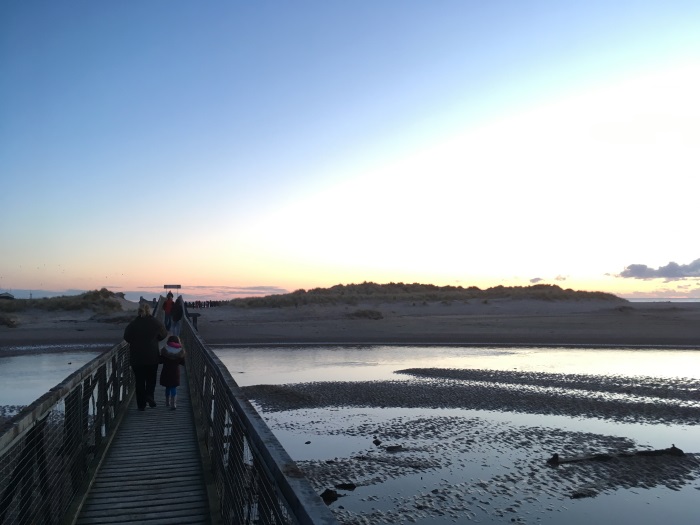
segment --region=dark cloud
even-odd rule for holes
[[[688,278],[700,278],[700,259],[696,259],[688,265],[681,265],[674,262],[670,262],[666,265],[655,269],[642,264],[634,264],[627,266],[619,276],[625,278],[631,278],[648,280],[651,279],[663,279],[670,281],[682,280]]]
[[[538,278],[534,278],[530,279],[530,281],[532,284],[536,284],[544,280],[545,279],[541,278],[537,277]]]

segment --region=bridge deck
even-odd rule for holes
[[[104,461],[95,478],[93,485],[77,520],[77,525],[136,523],[161,524],[207,524],[211,522],[209,504],[188,388],[186,373],[181,373],[181,384],[178,388],[178,407],[175,411],[165,406],[164,388],[157,385],[155,398],[158,406],[139,413],[134,398],[120,426]]]

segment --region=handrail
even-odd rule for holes
[[[210,461],[214,480],[221,504],[221,517],[225,523],[241,524],[264,523],[314,525],[338,524],[336,519],[245,396],[225,366],[197,334],[189,318],[185,316],[181,335],[186,351],[186,365],[192,401],[199,427],[204,429],[204,442]]]
[[[71,523],[77,515],[83,500],[134,393],[134,378],[130,367],[129,344],[123,341],[86,364],[0,426],[0,525],[33,523],[54,524]],[[155,309],[154,315],[161,314],[162,297]]]
[[[133,392],[133,380],[129,364],[129,345],[123,341],[85,365],[2,425],[0,432],[0,523],[34,523],[57,524],[62,522],[75,497],[85,489],[104,450],[104,445],[116,428],[118,419],[127,406]]]
[[[49,525],[72,523],[78,514],[88,489],[134,393],[134,382],[129,359],[129,344],[121,342],[72,374],[0,427],[0,525],[41,523]],[[187,351],[186,365],[193,407],[200,426],[220,504],[220,520],[228,524],[266,523],[310,525],[336,525],[335,518],[242,392],[224,365],[197,334],[189,317],[184,315],[181,335]],[[162,318],[162,296],[154,315]]]

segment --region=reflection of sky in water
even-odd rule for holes
[[[571,374],[673,378],[700,378],[700,352],[690,350],[558,349],[431,347],[289,347],[285,348],[221,347],[215,350],[240,386],[324,381],[355,381],[407,379],[394,373],[407,368],[466,368]],[[619,423],[603,420],[562,416],[449,409],[363,408],[343,407],[265,414],[284,447],[296,461],[353,457],[372,448],[371,436],[333,435],[313,433],[314,427],[340,428],[370,422],[379,428],[390,419],[450,416],[485,418],[494,423],[518,427],[542,427],[632,439],[639,447],[666,448],[673,444],[689,452],[697,452],[700,441],[700,425],[690,426]],[[538,501],[523,504],[512,517],[543,524],[635,523],[645,525],[660,523],[685,523],[694,512],[699,484],[697,480],[677,491],[664,487],[620,489],[589,498],[575,500],[543,494]],[[501,454],[495,447],[490,453],[473,458],[461,458],[467,468],[446,468],[402,476],[347,493],[338,503],[359,512],[370,512],[373,508],[388,511],[396,506],[398,499],[429,492],[436,487],[452,487],[478,479],[487,480],[506,471],[520,453],[515,449]],[[418,519],[415,523],[450,523],[455,520],[446,516],[444,521]],[[491,517],[498,523],[510,522],[510,518]],[[490,522],[488,514],[480,514],[477,519]]]
[[[235,348],[222,346],[214,349],[240,386],[259,384],[277,384],[322,381],[387,380],[396,379],[395,371],[405,368],[423,367],[510,370],[573,374],[700,378],[700,352],[691,350],[553,349],[519,349],[454,347],[450,346],[432,347],[363,346],[348,347],[328,346],[306,347],[245,347]]]
[[[576,374],[700,378],[700,352],[672,350],[469,348],[452,346],[438,347],[355,346],[351,347],[315,346],[311,347],[218,347],[216,352],[240,386],[321,381],[355,381],[405,379],[394,371],[406,368],[467,368]],[[274,431],[291,457],[297,460],[350,457],[368,449],[371,436],[321,435],[283,428],[285,420],[300,423],[322,420],[325,425],[338,428],[369,420],[379,426],[389,419],[403,416],[407,418],[449,416],[488,418],[491,422],[517,426],[554,428],[628,438],[643,446],[665,448],[672,443],[688,452],[697,452],[700,441],[700,426],[646,425],[561,416],[446,409],[434,410],[395,408],[389,409],[343,407],[270,414],[264,416],[274,424]],[[528,522],[547,524],[629,523],[648,524],[686,522],[696,504],[698,480],[678,492],[665,488],[618,490],[582,500],[552,499],[521,507],[516,516]],[[518,451],[509,451],[507,456],[500,456],[494,451],[491,456],[481,456],[467,463],[467,469],[451,468],[406,475],[367,487],[361,487],[340,501],[349,508],[392,508],[396,497],[410,497],[438,486],[454,486],[496,474],[518,455]],[[0,405],[29,404],[104,350],[93,349],[87,352],[73,351],[0,358]],[[436,523],[433,519],[415,523]],[[370,496],[380,496],[378,500],[366,499]]]
[[[275,434],[294,460],[299,461],[357,457],[374,449],[372,433],[364,435],[333,434],[334,430],[370,424],[372,428],[382,429],[390,420],[404,419],[408,421],[423,418],[453,417],[488,420],[497,426],[522,427],[559,428],[571,432],[591,433],[632,439],[640,446],[648,445],[652,448],[673,443],[686,450],[693,451],[700,439],[700,428],[657,425],[622,424],[599,420],[578,419],[569,417],[455,409],[434,410],[397,408],[392,409],[343,407],[293,411],[268,414],[264,417],[273,426]],[[537,501],[522,501],[529,490],[525,485],[514,491],[521,506],[514,516],[529,517],[524,522],[554,524],[567,523],[578,525],[593,523],[612,523],[610,516],[618,516],[621,522],[654,525],[664,516],[678,516],[667,523],[685,523],[696,503],[696,482],[676,492],[661,485],[650,488],[617,489],[588,499],[572,500],[558,492],[558,487],[550,487],[551,493],[537,493]],[[394,477],[390,476],[381,483],[358,487],[355,491],[345,493],[338,503],[357,512],[370,512],[373,508],[389,512],[402,497],[410,500],[416,495],[464,484],[472,488],[481,479],[493,486],[493,479],[511,473],[515,465],[529,462],[541,467],[548,455],[542,454],[533,457],[522,451],[493,442],[470,453],[463,453],[447,467]],[[494,491],[479,499],[490,500],[488,508],[509,506],[513,501],[490,499]],[[424,443],[428,455],[438,452],[428,439]],[[385,444],[402,443],[402,439],[384,439]],[[439,521],[434,517],[424,523],[448,523],[452,520]],[[315,432],[320,427],[330,430],[325,434]],[[510,522],[494,518],[494,523]],[[482,521],[487,518],[486,514],[477,517]],[[354,481],[339,478],[338,482]]]
[[[96,351],[66,352],[23,355],[7,357],[0,357],[0,405],[23,405],[30,404],[35,400],[68,377],[68,376],[101,353]]]
[[[633,439],[640,447],[663,448],[672,444],[690,452],[697,450],[700,442],[700,426],[682,426],[621,423],[600,420],[553,415],[538,415],[519,413],[455,409],[395,408],[387,409],[363,407],[343,407],[337,408],[308,409],[266,414],[266,420],[283,424],[288,422],[297,424],[307,419],[311,421],[323,420],[327,428],[334,429],[356,424],[366,420],[376,420],[378,429],[387,417],[396,418],[442,417],[487,418],[492,421],[527,427],[533,426],[557,428],[564,428],[568,431],[600,434]],[[300,434],[298,430],[275,428],[275,433],[283,443],[285,450],[296,460],[329,459],[354,455],[371,446],[369,437],[361,438],[355,436],[337,435]],[[311,441],[313,446],[306,445],[306,441]],[[262,413],[262,409],[255,404],[257,410]]]

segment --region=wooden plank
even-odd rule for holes
[[[150,505],[145,513],[143,508],[131,507],[122,507],[112,506],[97,510],[86,512],[83,516],[87,519],[111,518],[120,519],[125,516],[130,516],[137,513],[143,515],[147,514],[160,517],[165,516],[199,515],[207,507],[200,500],[180,503],[171,503],[168,505]]]
[[[126,478],[120,481],[106,481],[96,480],[95,485],[93,490],[98,491],[102,490],[117,491],[123,491],[130,492],[147,490],[150,485],[155,488],[159,486],[166,486],[170,484],[174,487],[178,487],[182,485],[193,484],[199,484],[203,479],[201,475],[196,474],[194,475],[181,475],[177,478],[161,477],[153,477],[150,479],[137,479],[133,480]]]
[[[95,499],[91,504],[84,507],[84,512],[89,513],[103,510],[108,505],[114,508],[139,508],[143,503],[144,496],[140,497],[121,497],[116,500],[114,498],[110,499]],[[157,500],[157,505],[168,505],[172,503],[185,502],[190,503],[194,501],[200,501],[202,496],[202,491],[189,491],[191,492],[176,495],[166,494],[161,497]]]
[[[164,472],[170,474],[185,471],[198,469],[201,465],[200,464],[199,458],[187,458],[186,460],[180,461],[176,464],[164,465],[145,465],[139,466],[135,464],[130,464],[123,466],[113,466],[108,468],[101,472],[101,477],[121,477],[141,473],[156,474],[160,472]]]
[[[190,404],[186,378],[184,373],[182,383],[178,390],[178,410],[172,410],[164,406],[164,389],[159,387],[156,391],[157,408],[138,411],[134,400],[95,479],[92,487],[76,523],[80,525],[102,525],[126,523],[143,523],[151,525],[170,524],[210,524],[208,495],[206,490],[194,420]]]

